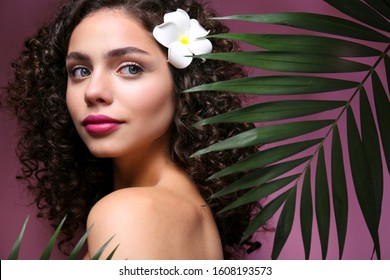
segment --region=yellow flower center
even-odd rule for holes
[[[181,43],[185,45],[188,45],[189,43],[189,39],[186,35],[186,37],[182,37],[180,40]]]

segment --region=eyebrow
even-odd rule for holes
[[[111,50],[105,54],[105,57],[110,58],[119,57],[124,56],[130,54],[134,54],[149,55],[149,53],[141,49],[134,47],[123,47],[125,48],[120,48]],[[70,52],[66,57],[66,61],[74,59],[74,60],[85,61],[90,59],[88,55],[84,53],[80,52]]]
[[[128,54],[132,54],[136,53],[137,54],[148,55],[149,53],[141,49],[134,47],[127,47],[123,48],[120,48],[109,51],[106,55],[106,56],[110,58],[115,57],[123,56]]]
[[[67,55],[65,60],[67,61],[70,60],[75,60],[84,61],[89,60],[89,56],[83,53],[79,52],[72,52]]]

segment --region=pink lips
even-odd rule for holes
[[[89,133],[94,134],[106,134],[111,132],[117,129],[123,122],[109,117],[104,115],[88,115],[82,122],[82,124]]]

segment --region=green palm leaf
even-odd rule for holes
[[[106,248],[114,237],[113,235],[108,241],[103,244],[103,245],[95,254],[91,259],[92,260],[99,260],[99,259],[103,253]],[[117,245],[110,255],[107,257],[111,259],[112,255],[114,254],[117,249],[117,247],[120,245]]]
[[[387,0],[366,0],[364,1],[368,4],[378,12],[388,19],[390,18],[390,6],[388,2],[386,3],[385,1]]]
[[[305,150],[315,145],[320,143],[322,139],[316,139],[284,145],[258,152],[258,153],[251,155],[244,159],[216,173],[207,179],[212,180],[235,173],[247,171],[265,166],[287,158]]]
[[[209,35],[208,38],[219,38],[233,40],[238,40],[255,46],[273,51],[302,53],[311,54],[321,54],[330,56],[345,57],[361,57],[378,56],[382,53],[374,48],[357,43],[335,38],[329,38],[321,36],[286,34],[259,34],[237,33],[226,33],[222,34]]]
[[[254,77],[230,80],[197,86],[183,92],[212,91],[226,91],[234,93],[261,95],[285,95],[317,93],[332,91],[343,90],[357,87],[359,83],[351,81],[319,77],[301,76],[263,76],[259,77]]]
[[[278,221],[272,253],[272,259],[277,259],[291,231],[294,218],[295,209],[296,201],[296,194],[297,186],[294,186],[289,192],[286,199],[284,206]]]
[[[108,256],[106,259],[107,260],[111,260],[113,257],[119,246],[119,243]]]
[[[245,193],[222,210],[227,211],[244,204],[256,201],[281,190],[294,181],[294,186],[269,202],[253,219],[243,237],[245,239],[266,223],[284,203],[276,230],[272,258],[278,257],[289,234],[295,211],[295,197],[301,190],[300,216],[302,239],[306,259],[310,257],[313,223],[313,208],[315,211],[323,259],[327,256],[331,218],[330,213],[334,212],[339,250],[339,259],[343,256],[348,224],[348,200],[356,196],[371,237],[377,257],[382,258],[379,237],[379,227],[383,196],[383,176],[389,176],[390,162],[390,108],[389,95],[390,87],[389,30],[390,5],[388,1],[378,0],[325,0],[352,20],[322,14],[293,12],[266,14],[236,15],[218,18],[224,20],[237,20],[280,25],[324,33],[320,36],[300,34],[279,34],[260,34],[238,33],[214,34],[206,37],[216,40],[222,38],[241,41],[262,49],[258,51],[231,53],[214,53],[198,56],[210,60],[221,60],[250,67],[282,72],[292,72],[291,75],[278,74],[225,81],[193,87],[185,92],[203,92],[207,94],[218,94],[223,91],[239,94],[268,95],[278,101],[259,102],[250,106],[202,120],[194,125],[214,125],[224,123],[256,123],[277,121],[277,124],[267,124],[226,139],[196,152],[193,156],[199,156],[210,152],[268,144],[273,144],[271,149],[265,145],[256,153],[212,175],[209,180],[239,172],[249,172],[245,176],[214,194],[213,198],[248,189]],[[306,141],[296,140],[292,143],[278,142],[315,131],[317,139]],[[311,166],[318,157],[315,175],[315,197],[313,205],[311,185]],[[319,146],[307,152],[309,156],[277,164],[315,145]],[[383,61],[388,85],[387,89],[377,72]],[[352,176],[355,195],[350,195],[345,183],[348,176]],[[288,172],[302,163],[306,163],[305,167],[295,173],[294,178],[287,176]],[[363,70],[365,74],[353,80],[343,72],[351,73]],[[365,82],[372,80],[372,92],[365,92]],[[378,58],[372,63],[359,59],[370,56]],[[290,118],[306,117],[305,121],[290,122]],[[347,118],[346,129],[340,121]],[[359,119],[355,119],[354,112],[360,112]],[[330,204],[330,187],[334,202]],[[374,113],[371,107],[371,99],[376,108]],[[364,41],[380,42],[375,44],[368,44]],[[329,73],[338,75],[321,75],[317,73]],[[327,164],[331,175],[328,180]],[[297,94],[308,96],[296,98]],[[328,154],[331,160],[325,163]],[[349,61],[349,57],[358,58]],[[326,147],[331,142],[331,148]],[[346,143],[340,139],[347,139]]]
[[[300,207],[300,213],[301,231],[304,247],[305,255],[305,259],[309,259],[311,247],[312,228],[313,220],[313,206],[312,202],[311,179],[311,169],[309,164],[305,174],[304,179],[302,186],[301,198]]]
[[[274,179],[279,176],[288,172],[302,164],[308,160],[309,160],[309,157],[305,157],[303,158],[297,159],[277,164],[269,166],[259,170],[254,171],[248,174],[242,178],[227,186],[218,192],[211,196],[211,198],[215,198],[241,190],[247,189],[252,187],[259,186],[269,181]]]
[[[284,25],[308,30],[349,37],[359,39],[378,42],[389,42],[389,38],[386,36],[372,29],[360,24],[351,21],[336,17],[319,14],[307,13],[296,13],[293,12],[289,13],[260,14],[250,15],[238,15],[214,18],[221,20],[237,20],[257,22],[272,24]]]
[[[287,177],[272,181],[263,185],[260,187],[250,191],[243,195],[232,203],[222,209],[219,213],[222,213],[233,209],[249,203],[255,202],[279,190],[295,180],[299,177],[297,175],[293,175]]]
[[[362,87],[360,97],[360,102],[361,128],[362,142],[366,157],[368,161],[367,163],[369,170],[371,181],[372,195],[375,200],[373,206],[376,212],[375,215],[377,219],[376,223],[379,225],[381,213],[383,193],[383,176],[380,147],[379,139],[375,123],[371,109],[366,92]]]
[[[242,240],[245,240],[255,232],[269,220],[281,206],[284,203],[288,196],[291,189],[289,189],[270,202],[255,216],[251,222],[251,223],[243,234],[243,236]]]
[[[374,9],[365,3],[359,0],[323,0],[342,12],[360,21],[369,25],[385,31],[390,32],[390,27],[389,22],[385,19]],[[364,11],[364,13],[361,12]]]
[[[324,57],[324,55],[283,52],[266,51],[264,52],[244,52],[222,53],[216,53],[204,54],[200,56],[194,56],[195,58],[200,57],[207,59],[218,60],[222,60],[256,68],[276,71],[291,72],[331,73],[357,72],[371,69],[367,65],[339,58],[332,56]]]
[[[57,240],[60,233],[62,227],[66,219],[64,216],[60,223],[51,237],[42,254],[39,260],[49,260],[52,252]],[[24,233],[29,217],[27,217],[24,223],[17,239],[9,255],[8,260],[17,260],[21,243]],[[68,260],[76,260],[81,250],[84,245],[91,230],[92,225],[80,239],[68,257]],[[99,259],[99,258],[113,237],[105,243],[95,255],[92,259]],[[110,260],[113,256],[119,245],[108,255],[107,260]]]
[[[331,169],[332,173],[332,188],[333,206],[334,210],[337,229],[338,242],[339,246],[339,259],[342,259],[343,252],[346,236],[347,231],[348,211],[348,197],[346,180],[345,176],[344,161],[342,151],[342,147],[338,127],[336,126],[333,132],[332,147]]]
[[[284,101],[276,101],[257,104],[211,117],[194,124],[197,126],[201,125],[221,123],[250,122],[267,122],[292,118],[311,115],[338,108],[346,105],[346,102],[342,101],[333,101],[311,100],[288,100]]]
[[[212,152],[219,151],[227,149],[248,147],[249,146],[269,143],[288,139],[324,128],[332,124],[334,120],[321,120],[317,121],[301,122],[274,125],[255,128],[222,141],[219,142],[207,148],[200,150],[192,156],[196,156]]]
[[[22,239],[29,219],[29,215],[24,222],[21,230],[13,246],[9,255],[8,260],[17,260],[18,258],[19,253]]]
[[[388,50],[389,52],[389,46],[386,50],[384,57],[385,66],[386,70],[386,74],[387,80],[388,82],[390,79],[390,59],[388,55],[387,54]],[[388,83],[388,91],[390,91],[390,83]],[[376,74],[375,71],[373,74]],[[373,75],[374,78],[375,75]],[[378,80],[380,80],[379,78]]]
[[[76,260],[87,239],[88,236],[92,228],[92,225],[90,228],[89,227],[83,236],[82,236],[68,257],[68,260]]]
[[[319,234],[323,259],[326,259],[328,247],[329,238],[330,222],[330,202],[327,176],[326,169],[325,159],[323,147],[321,147],[319,151],[317,166],[316,174],[315,191],[315,208]]]
[[[50,239],[40,258],[40,260],[49,260],[50,258],[50,256],[55,245],[60,232],[63,225],[66,219],[66,217],[64,217],[56,229],[54,233]]]
[[[348,144],[350,152],[349,154],[352,173],[357,197],[365,220],[373,240],[376,253],[379,259],[380,257],[380,250],[378,228],[378,220],[376,207],[374,207],[376,200],[371,188],[371,175],[365,163],[368,162],[365,152],[363,144],[360,137],[355,118],[351,109],[348,108],[347,120],[348,122]]]
[[[389,99],[386,95],[385,89],[375,71],[372,76],[372,80],[375,103],[376,113],[379,129],[382,142],[382,146],[384,150],[385,159],[387,164],[387,170],[390,171],[390,128],[388,124],[388,120],[390,119],[390,104]],[[390,67],[387,71],[388,74],[390,74]],[[387,80],[390,81],[390,79]]]

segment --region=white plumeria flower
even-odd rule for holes
[[[159,43],[168,48],[168,60],[175,68],[182,69],[188,66],[193,61],[192,55],[198,55],[212,52],[212,43],[207,39],[201,38],[210,33],[202,27],[196,19],[190,19],[189,15],[182,9],[177,9],[177,11],[164,14],[164,23],[155,27],[152,34]]]

